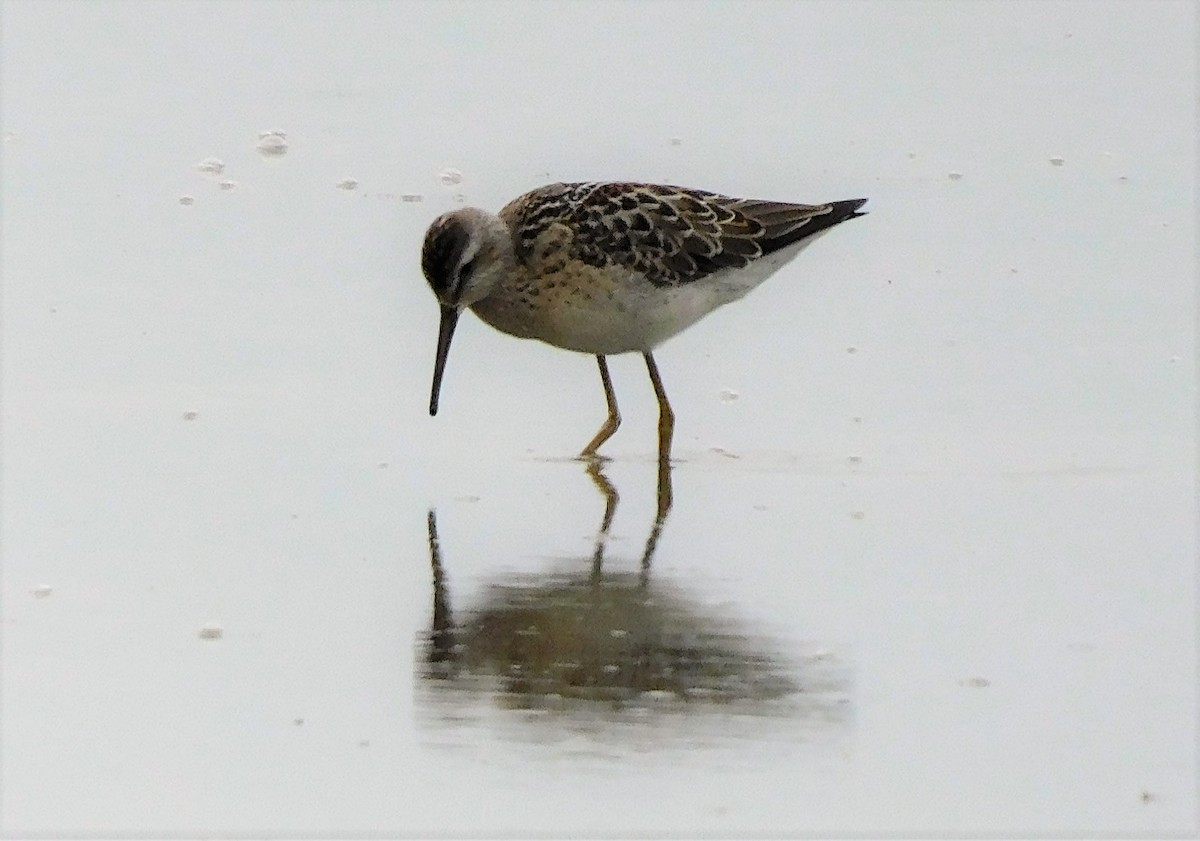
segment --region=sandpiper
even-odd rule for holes
[[[641,352],[659,403],[659,461],[667,460],[675,421],[652,354],[653,349],[718,307],[742,297],[796,256],[806,245],[837,224],[860,215],[865,198],[811,205],[736,198],[701,190],[648,184],[587,182],[551,184],[522,195],[495,214],[476,208],[461,208],[438,217],[427,230],[422,253],[422,269],[439,302],[441,315],[429,414],[436,415],[448,351],[461,311],[467,307],[492,327],[516,337],[538,339],[560,348],[596,356],[608,409],[608,418],[579,455],[591,458],[621,423],[605,356]]]

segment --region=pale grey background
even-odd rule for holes
[[[1195,13],[1193,3],[104,3],[4,2],[2,24],[3,538],[1,827],[8,834],[72,831],[178,833],[1012,833],[1196,833],[1195,440]],[[492,209],[547,180],[654,180],[764,198],[815,201],[870,196],[870,216],[837,229],[759,290],[664,346],[657,357],[677,413],[675,498],[653,573],[797,656],[831,657],[853,673],[850,720],[821,730],[781,719],[641,713],[520,716],[481,692],[447,711],[419,684],[415,645],[431,620],[425,509],[436,505],[456,604],[468,606],[490,580],[583,565],[603,504],[571,456],[603,419],[592,360],[499,335],[468,316],[460,326],[437,419],[426,415],[437,311],[417,266],[424,226],[461,200]],[[612,363],[626,424],[608,448],[621,501],[608,559],[614,570],[633,568],[653,512],[654,402],[639,359]],[[259,131],[286,130],[288,154],[268,161],[254,151]],[[194,169],[208,155],[224,160],[231,191]],[[196,636],[209,621],[225,628],[219,642]],[[448,166],[465,173],[455,188],[436,178]]]

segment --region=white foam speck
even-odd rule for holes
[[[729,403],[738,400],[740,396],[736,390],[730,389],[722,389],[718,394],[718,399],[722,402]]]
[[[264,157],[281,157],[287,153],[288,147],[285,132],[277,131],[260,132],[259,139],[255,149]]]
[[[464,177],[462,172],[454,168],[448,168],[439,173],[438,178],[441,183],[446,186],[453,186],[461,183]]]
[[[225,163],[219,159],[214,157],[208,157],[199,162],[195,167],[199,172],[210,175],[219,175],[225,170]]]
[[[34,587],[31,591],[33,596],[40,599],[48,597],[53,592],[53,588],[49,585],[44,584]]]

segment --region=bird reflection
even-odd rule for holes
[[[670,464],[661,460],[656,513],[637,572],[606,572],[603,555],[620,496],[597,459],[586,462],[586,472],[606,501],[589,568],[570,572],[513,577],[489,583],[477,608],[452,614],[448,581],[434,510],[428,513],[429,550],[433,576],[433,628],[423,643],[423,677],[434,684],[494,692],[501,705],[518,708],[542,708],[601,702],[619,707],[652,703],[657,707],[674,702],[756,705],[778,702],[802,691],[790,667],[770,651],[768,641],[748,635],[735,621],[687,597],[677,586],[652,580],[651,561],[671,505]],[[845,700],[829,700],[830,709]]]

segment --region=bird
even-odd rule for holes
[[[659,462],[669,459],[675,419],[653,353],[658,346],[719,307],[742,298],[832,227],[861,215],[866,199],[835,201],[815,205],[740,198],[678,186],[622,182],[553,183],[520,195],[496,213],[473,207],[457,208],[436,218],[426,231],[421,256],[423,273],[438,302],[440,313],[429,413],[436,416],[449,349],[462,311],[468,308],[493,328],[516,337],[540,340],[559,348],[595,356],[608,410],[607,419],[579,455],[585,459],[599,458],[598,450],[618,429],[621,419],[605,357],[636,352],[642,355],[659,405]]]

